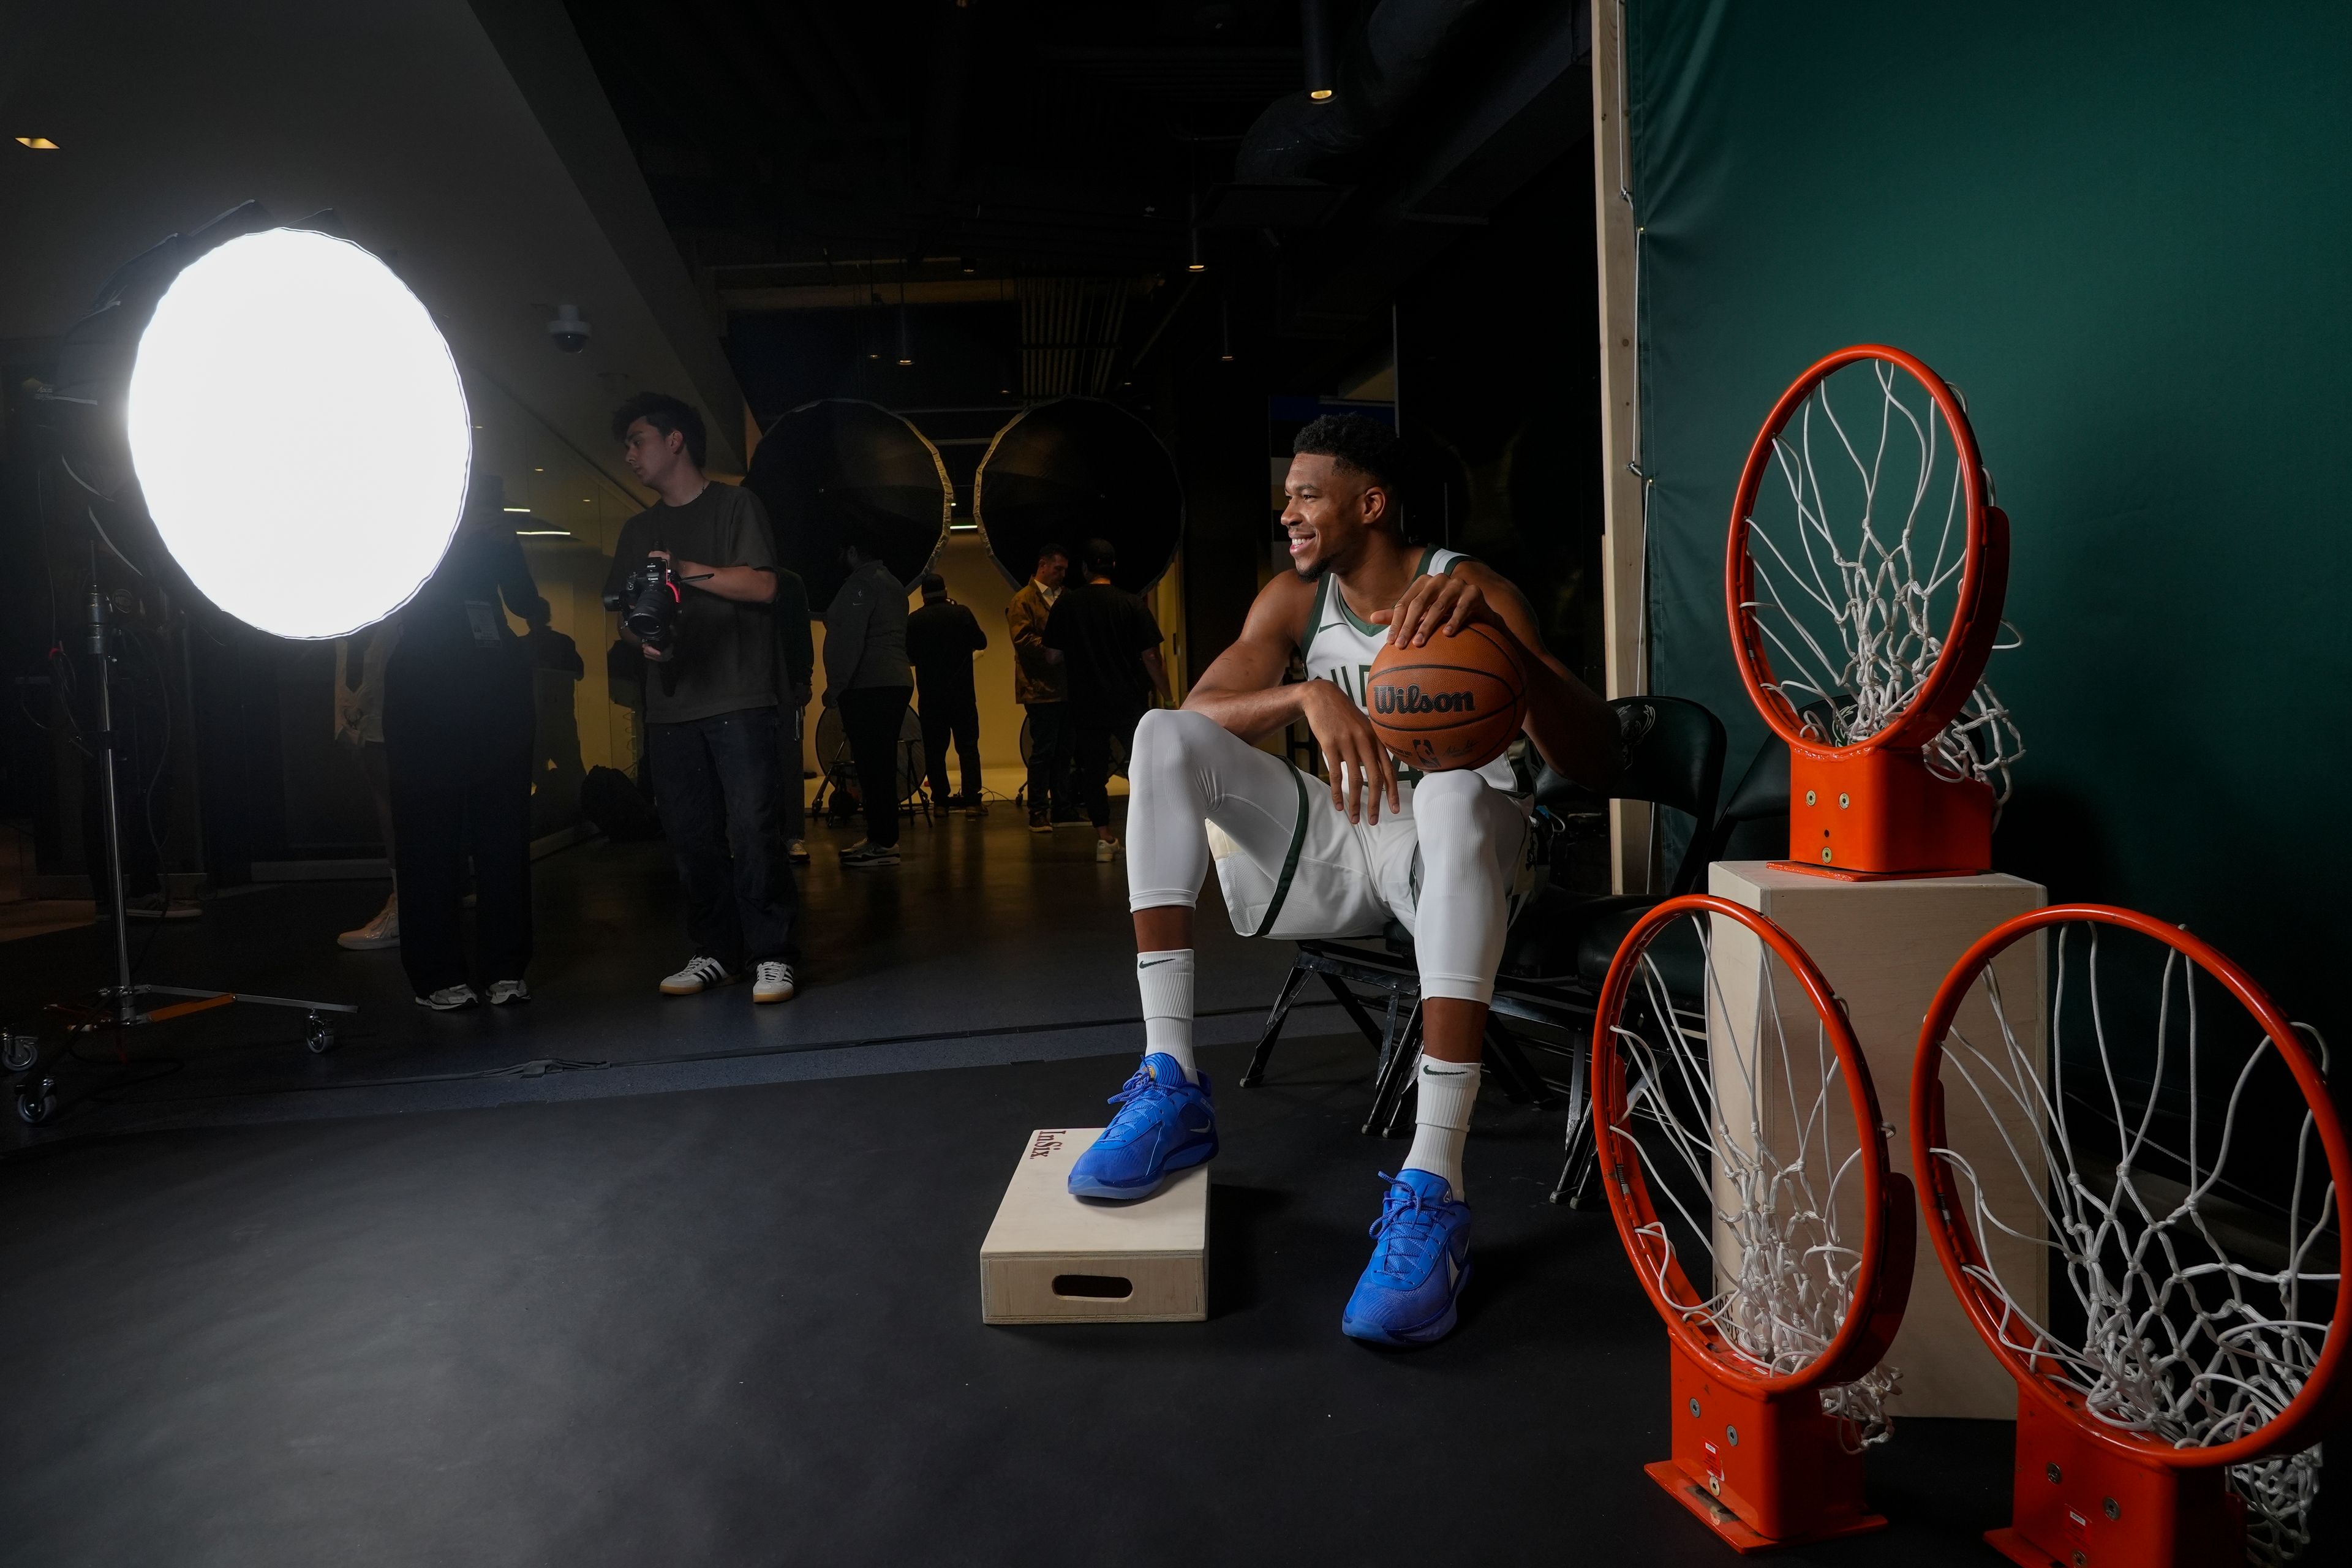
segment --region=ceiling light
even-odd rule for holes
[[[532,471],[535,473],[543,473],[546,471],[544,468],[534,468]]]
[[[60,150],[58,143],[48,138],[37,136],[21,136],[15,139],[19,144],[33,150],[47,151]]]
[[[509,513],[516,513],[528,514],[531,509],[528,507],[509,507],[501,508],[503,511]]]
[[[550,529],[514,530],[516,537],[524,538],[571,538],[574,536],[570,530]]]
[[[1328,12],[1328,0],[1301,0],[1301,35],[1306,89],[1311,102],[1327,103],[1334,97],[1337,70],[1337,48]]]
[[[1188,272],[1200,273],[1205,271],[1205,262],[1202,256],[1200,228],[1196,226],[1189,230],[1189,252],[1187,268]]]
[[[961,270],[967,275],[975,274],[978,269],[977,258],[971,257],[961,258]]]
[[[407,602],[436,569],[457,531],[467,489],[472,447],[464,389],[448,347],[424,305],[381,259],[350,242],[314,231],[278,227],[233,238],[188,264],[163,295],[140,341],[127,395],[131,461],[163,543],[198,589],[223,611],[269,635],[303,639],[335,638],[375,623]],[[256,410],[272,431],[268,483],[257,487],[239,445],[218,440],[219,409]]]

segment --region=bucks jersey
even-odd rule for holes
[[[1330,574],[1319,578],[1311,611],[1298,644],[1308,679],[1331,680],[1360,708],[1365,706],[1370,668],[1388,634],[1388,628],[1357,618]],[[1468,557],[1457,552],[1430,546],[1416,565],[1414,576],[1448,574]],[[1507,756],[1496,758],[1477,772],[1495,788],[1518,794],[1524,786]],[[1397,776],[1409,783],[1422,775],[1400,761]]]

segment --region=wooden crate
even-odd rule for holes
[[[1190,1321],[1206,1318],[1207,1168],[1199,1165],[1172,1177],[1153,1197],[1129,1205],[1080,1200],[1067,1192],[1069,1169],[1101,1129],[1048,1129],[1033,1131],[980,1254],[982,1316],[985,1323]]]

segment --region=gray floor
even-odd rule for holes
[[[238,1007],[79,1047],[58,1120],[0,1158],[0,1534],[9,1561],[88,1564],[550,1563],[1725,1563],[1725,1550],[1640,1473],[1666,1449],[1665,1343],[1606,1216],[1551,1207],[1559,1116],[1483,1100],[1469,1155],[1477,1269],[1455,1338],[1412,1356],[1369,1352],[1336,1332],[1398,1144],[1360,1137],[1370,1053],[1327,1007],[1300,1014],[1264,1089],[1230,1088],[1289,951],[1233,939],[1212,903],[1201,924],[1203,1058],[1219,1077],[1226,1149],[1213,1168],[1212,1319],[1202,1325],[989,1330],[978,1322],[976,1247],[1029,1129],[1098,1122],[1138,1041],[1121,867],[1097,867],[1084,833],[1034,837],[1005,814],[911,829],[899,871],[846,879],[823,857],[809,881],[805,996],[756,1011],[743,989],[664,1002],[652,984],[682,956],[675,886],[659,847],[582,847],[540,864],[540,1002],[520,1013],[427,1016],[408,1001],[394,955],[341,953],[331,938],[373,911],[380,886],[294,885],[221,900],[205,921],[158,932],[142,971],[152,978],[358,1000],[365,1011],[335,1053],[308,1057],[287,1016]],[[1869,1467],[1890,1533],[1781,1555],[1791,1563],[1988,1564],[1979,1533],[2006,1514],[2008,1426],[1907,1420]],[[91,932],[0,943],[0,980],[19,1024],[92,975]]]
[[[395,952],[346,953],[331,939],[374,912],[384,883],[287,883],[215,901],[205,920],[134,929],[142,980],[357,1003],[362,1010],[324,1058],[299,1048],[299,1015],[241,1006],[79,1044],[58,1071],[62,1106],[54,1133],[572,1098],[1128,1050],[1136,1012],[1122,863],[1097,865],[1086,829],[1029,835],[1018,813],[1001,805],[988,818],[908,825],[897,869],[844,873],[830,850],[856,834],[819,828],[813,866],[803,868],[803,994],[792,1004],[755,1008],[745,986],[684,1000],[659,997],[656,983],[688,956],[674,873],[665,847],[593,843],[548,858],[536,867],[537,946],[530,1007],[435,1016],[413,1005]],[[1287,963],[1287,950],[1234,937],[1211,889],[1199,923],[1202,1033],[1209,1040],[1251,1038]],[[58,1018],[37,1011],[43,1000],[84,999],[109,961],[94,927],[0,944],[0,994],[15,1003],[6,1023],[62,1038]],[[10,1118],[0,1142],[28,1141]]]

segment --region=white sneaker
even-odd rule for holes
[[[796,994],[795,973],[791,964],[779,961],[764,961],[757,965],[754,982],[753,999],[756,1004],[778,1003],[790,1000]]]
[[[491,1006],[500,1006],[514,1004],[528,1004],[531,999],[526,982],[518,979],[495,982],[488,988],[487,1000]]]
[[[682,969],[661,981],[660,991],[667,995],[680,996],[698,994],[704,990],[730,983],[738,977],[714,957],[698,955],[690,960]]]
[[[1122,852],[1123,847],[1117,839],[1107,839],[1097,838],[1095,848],[1095,858],[1097,863],[1110,863]]]
[[[399,945],[399,922],[396,892],[376,915],[360,928],[340,934],[336,942],[341,948],[352,951],[372,951],[395,947]]]
[[[478,1005],[479,998],[470,985],[460,984],[440,989],[427,995],[418,995],[415,999],[417,1005],[437,1011],[457,1010],[471,1007]]]
[[[786,846],[787,860],[793,864],[808,864],[810,860],[810,854],[804,840],[800,838],[789,839]]]

